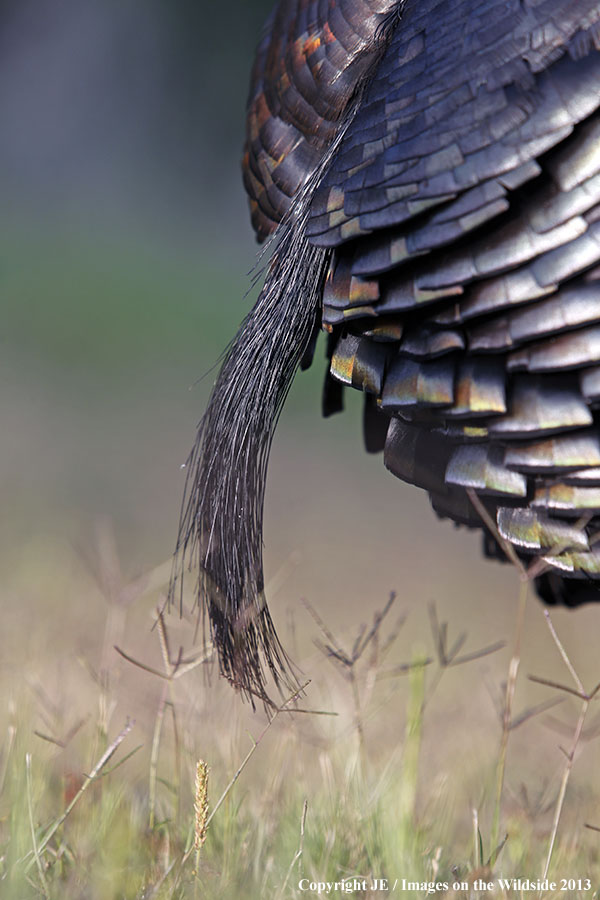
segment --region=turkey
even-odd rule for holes
[[[274,630],[264,596],[262,564],[263,498],[270,445],[279,413],[296,370],[310,364],[319,331],[325,330],[330,364],[322,399],[325,416],[339,410],[347,386],[364,391],[364,436],[368,451],[383,451],[384,464],[394,475],[427,491],[436,514],[468,527],[483,529],[482,512],[492,518],[501,537],[523,561],[539,556],[547,567],[536,583],[543,600],[570,605],[600,599],[600,548],[597,541],[600,514],[600,1],[588,0],[280,0],[267,21],[256,55],[249,94],[243,173],[257,239],[272,238],[263,289],[227,351],[189,461],[171,595],[180,590],[185,570],[199,571],[197,589],[224,675],[247,696],[265,698],[268,672],[280,686],[293,682],[293,671]],[[500,553],[486,531],[487,555]]]

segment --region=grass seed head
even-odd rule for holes
[[[206,839],[206,830],[208,814],[208,779],[209,767],[203,760],[199,760],[196,767],[195,790],[195,801],[194,805],[195,815],[195,836],[194,845],[196,850],[199,851],[203,845]]]

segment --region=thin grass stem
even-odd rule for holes
[[[508,743],[511,729],[513,705],[521,655],[521,647],[529,585],[528,580],[520,580],[519,595],[514,639],[513,652],[510,662],[505,694],[502,722],[502,732],[496,774],[496,785],[491,844],[492,848],[496,847],[499,841],[501,808],[506,766]]]
[[[31,754],[27,753],[25,758],[26,764],[26,778],[27,796],[28,812],[31,836],[33,852],[35,861],[38,871],[43,894],[46,898],[50,898],[44,870],[43,864],[37,842],[34,822],[32,792],[31,773]]]
[[[304,847],[305,824],[308,806],[307,799],[304,800],[300,826],[300,840],[298,848],[290,864],[284,881],[277,895],[277,900],[281,900],[283,897],[296,863],[300,862],[302,858]]]

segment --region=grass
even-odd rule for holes
[[[262,711],[252,715],[225,684],[208,685],[201,674],[209,662],[204,647],[190,647],[191,624],[157,611],[153,630],[140,631],[137,617],[153,597],[158,600],[166,566],[124,585],[112,554],[104,553],[96,573],[105,595],[103,629],[98,634],[99,667],[86,657],[55,659],[64,676],[57,691],[47,670],[23,664],[24,683],[13,678],[5,717],[0,773],[0,881],[2,898],[210,898],[314,896],[297,885],[350,879],[358,896],[380,896],[368,887],[375,878],[410,883],[401,896],[426,896],[422,884],[449,884],[436,894],[458,898],[539,896],[498,887],[498,878],[575,878],[572,889],[541,892],[542,897],[598,897],[600,881],[599,795],[586,778],[577,782],[578,757],[596,753],[584,725],[599,688],[587,691],[549,615],[547,636],[574,687],[559,677],[533,676],[547,698],[517,713],[526,588],[517,603],[517,628],[495,730],[472,685],[506,656],[499,643],[471,649],[466,632],[456,635],[430,605],[430,631],[407,647],[402,612],[394,595],[355,636],[330,628],[310,605],[306,621],[319,652],[303,667],[316,674],[301,697],[289,697],[269,720]],[[516,734],[531,729],[562,699],[580,704],[575,723],[561,739],[564,759],[536,798],[538,767],[549,767],[557,736],[547,730],[529,765],[510,750]],[[447,689],[462,698],[463,716],[447,727]],[[476,890],[479,878],[497,885],[493,892]],[[447,738],[448,752],[441,767],[437,746]],[[590,888],[578,890],[577,879],[590,878]],[[85,585],[79,580],[72,587],[79,594]]]
[[[376,895],[359,887],[373,878],[450,884],[445,897],[474,897],[477,878],[591,878],[590,890],[545,891],[544,897],[600,897],[600,791],[597,786],[599,722],[594,712],[600,669],[593,652],[596,624],[588,611],[544,617],[541,606],[527,596],[527,573],[519,572],[506,593],[486,591],[498,568],[470,560],[457,597],[428,577],[430,567],[455,576],[462,564],[452,528],[437,525],[424,503],[396,481],[389,488],[378,462],[364,462],[349,415],[331,444],[297,444],[298,426],[271,465],[267,553],[290,552],[278,535],[315,534],[323,547],[304,557],[300,581],[283,566],[270,585],[269,597],[286,595],[295,617],[286,630],[280,601],[277,618],[282,639],[310,681],[300,701],[292,699],[269,721],[261,709],[254,714],[214,673],[210,683],[205,649],[194,637],[194,616],[159,615],[169,562],[130,580],[123,576],[112,533],[103,527],[91,542],[77,523],[78,552],[63,547],[68,505],[110,510],[120,536],[163,545],[164,518],[181,487],[175,476],[158,491],[165,468],[185,457],[200,398],[181,414],[186,434],[157,414],[214,362],[245,307],[228,308],[244,289],[216,263],[138,250],[135,265],[108,240],[100,253],[61,235],[44,251],[33,235],[2,242],[6,305],[8,387],[23,382],[5,422],[5,507],[14,509],[0,550],[6,559],[0,626],[0,880],[0,898],[118,899],[315,897],[315,891],[298,892],[298,883],[355,879],[356,896]],[[400,596],[348,596],[353,583],[338,570],[349,557],[351,577],[371,585],[375,558],[385,583],[392,572]],[[321,373],[315,368],[297,381],[296,406],[314,408]],[[345,442],[375,474],[363,488],[354,469],[339,473]],[[325,594],[302,610],[294,585],[310,583],[309,558]],[[170,448],[146,473],[139,448],[157,447],[159,440]],[[312,495],[324,498],[311,513],[296,513],[309,479]],[[354,632],[340,618],[355,622],[358,603],[371,621]],[[435,567],[417,558],[427,540],[436,547]],[[482,896],[537,897],[517,889],[480,892]],[[342,558],[319,536],[341,533]],[[407,567],[397,564],[399,523]],[[284,507],[293,510],[284,527],[278,523]],[[179,357],[182,368],[161,386]],[[405,889],[402,897],[425,896],[422,890]],[[207,297],[215,321],[206,326]],[[325,435],[342,426],[318,424]],[[348,552],[348,533],[354,537],[356,554]],[[455,879],[471,886],[452,893]]]

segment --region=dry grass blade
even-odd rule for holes
[[[485,867],[491,872],[502,850],[507,842],[509,837],[508,833],[506,833],[498,845],[494,849]]]
[[[369,644],[376,639],[379,631],[384,620],[388,614],[396,600],[397,596],[395,592],[391,592],[388,600],[383,610],[376,611],[373,617],[373,624],[369,630],[362,639],[358,638],[353,649],[353,660],[357,660],[364,652]]]
[[[582,691],[545,678],[533,675],[528,675],[528,679],[533,682],[564,692],[583,700],[588,700],[589,698],[585,691]]]
[[[291,877],[294,867],[302,858],[304,847],[305,826],[308,804],[307,799],[304,800],[300,826],[300,840],[298,848],[290,864],[284,881],[277,895],[277,900],[283,897],[286,889]]]
[[[361,652],[360,648],[361,646],[361,642],[366,631],[366,627],[364,624],[359,627],[359,630],[354,642],[350,656],[350,659],[355,659],[359,657]]]
[[[437,656],[438,669],[430,683],[425,701],[426,706],[429,703],[437,688],[445,671],[451,668],[471,662],[496,652],[504,647],[505,643],[500,641],[475,651],[458,656],[468,637],[467,632],[461,632],[449,650],[448,645],[448,623],[439,621],[436,606],[433,602],[428,604],[428,612],[432,636]],[[431,661],[426,659],[426,663]]]
[[[316,647],[328,658],[333,662],[336,662],[350,670],[353,664],[352,659],[342,650],[336,648],[329,644],[326,644],[318,640],[314,641]]]
[[[393,667],[381,670],[377,675],[377,680],[408,674],[416,668],[423,668],[432,664],[434,661],[433,657],[426,657],[424,659],[409,663],[403,663]]]
[[[135,724],[135,720],[128,720],[125,726],[122,730],[107,748],[100,758],[92,771],[84,780],[80,788],[72,799],[63,813],[52,825],[44,837],[38,848],[38,854],[41,855],[55,834],[68,817],[81,798],[84,793],[88,788],[102,773],[103,768],[132,730]],[[27,870],[32,866],[33,860],[27,865]]]
[[[170,649],[170,644],[169,637],[163,610],[159,608],[157,612],[156,626],[158,631],[161,650],[166,675],[173,679],[180,677],[208,660],[212,654],[212,648],[204,649],[189,657],[184,657],[184,650],[182,646],[178,647],[177,657],[173,659]]]
[[[52,743],[64,750],[81,729],[88,719],[87,715],[79,719],[67,732],[65,736],[61,739],[34,729],[34,734],[41,739],[49,743]]]
[[[120,768],[132,758],[139,750],[143,748],[144,744],[139,744],[128,753],[125,756],[112,766],[108,768],[104,768],[104,770],[100,773],[100,777],[104,778],[111,774]]]
[[[497,768],[495,802],[492,829],[492,846],[498,845],[500,829],[500,816],[509,738],[512,728],[512,713],[521,653],[521,647],[529,585],[528,579],[521,578],[513,650],[509,666],[502,716],[502,731]]]
[[[572,726],[568,726],[567,724],[553,716],[547,716],[545,720],[545,725],[552,730],[563,736],[571,736],[573,731]],[[592,740],[600,735],[600,721],[597,717],[596,720],[588,725],[583,731],[580,739],[587,742]]]
[[[543,871],[542,878],[545,879],[549,870],[557,835],[565,797],[568,784],[573,765],[575,753],[578,746],[586,715],[589,704],[589,700],[584,700],[582,706],[574,734],[570,750],[565,752],[566,760],[556,805],[552,828],[545,865]]]
[[[40,849],[37,844],[34,821],[31,778],[31,754],[26,753],[26,780],[27,794],[28,812],[33,852],[35,861],[38,871],[43,894],[46,898],[50,898],[44,870]]]
[[[39,703],[39,712],[42,718],[52,731],[52,725],[61,719],[61,711],[59,706],[49,695],[39,680],[26,677],[26,682],[36,697]]]
[[[174,690],[174,681],[196,668],[208,659],[213,651],[204,650],[188,658],[184,656],[183,647],[179,646],[176,658],[172,659],[168,630],[162,609],[158,608],[154,626],[157,630],[164,670],[163,672],[134,658],[116,645],[115,650],[126,660],[137,667],[162,679],[163,685],[155,719],[150,759],[149,782],[149,826],[152,831],[155,824],[160,746],[166,709],[171,708],[175,751],[175,778],[178,784],[181,767],[181,749]],[[176,790],[174,794],[178,798],[180,793]],[[179,816],[179,804],[177,804],[177,817]]]
[[[405,623],[406,619],[406,615],[400,615],[395,624],[390,631],[386,639],[381,643],[380,658],[384,658],[397,639],[401,630]]]
[[[265,591],[266,596],[272,598],[276,596],[302,561],[302,555],[299,551],[295,550],[287,557],[266,584]]]
[[[555,629],[549,613],[547,609],[545,609],[544,614],[549,629],[566,666],[571,674],[581,695],[585,695],[585,689],[574,667],[571,662],[569,657],[561,642]]]
[[[447,622],[440,625],[437,614],[435,603],[431,602],[428,606],[429,619],[439,664],[441,667],[445,667],[447,663],[446,645],[447,639]]]
[[[309,613],[328,642],[332,647],[336,647],[336,639],[316,610],[305,597],[300,600]],[[343,654],[344,658],[347,658],[346,654]]]
[[[472,808],[473,832],[473,836],[474,852],[473,856],[474,862],[474,868],[477,869],[483,864],[483,852],[480,828],[479,827],[479,818],[477,808]]]
[[[409,689],[402,754],[400,787],[396,801],[401,823],[401,827],[407,840],[414,828],[417,791],[419,774],[425,703],[425,670],[423,666],[415,666],[410,674]]]
[[[287,710],[285,711],[293,715],[300,714],[312,715],[317,716],[338,717],[339,713],[335,711],[327,710],[306,709],[304,708],[294,707],[293,710]]]
[[[456,658],[458,653],[465,643],[467,639],[467,632],[462,632],[458,637],[452,646],[447,652],[448,660],[448,665]],[[447,629],[445,629],[446,634],[445,639],[447,642]],[[443,622],[444,626],[448,623],[444,623]]]
[[[293,703],[304,691],[311,682],[307,680],[292,694],[287,698],[281,706],[276,708],[272,716],[263,730],[249,751],[225,789],[207,819],[206,826],[207,827],[227,796],[266,734],[280,713],[288,710],[289,704]]]
[[[361,625],[353,644],[351,652],[347,653],[309,602],[304,598],[303,603],[320,629],[325,638],[326,642],[315,640],[315,646],[333,663],[337,663],[351,686],[354,707],[355,723],[362,763],[366,765],[367,758],[362,708],[364,704],[360,694],[357,676],[358,664],[369,646],[373,649],[372,657],[368,665],[369,676],[367,679],[365,692],[369,697],[379,676],[377,670],[382,651],[379,644],[379,632],[396,599],[396,592],[391,592],[387,602],[383,609],[374,613],[372,625],[367,631],[366,625]],[[385,642],[385,653],[392,645],[393,641],[389,640]],[[400,629],[396,627],[393,640],[397,637]]]
[[[549,792],[550,784],[550,779],[544,779],[541,788],[536,791],[532,798],[526,784],[522,782],[516,795],[513,794],[513,799],[520,807],[527,816],[532,820],[546,814],[552,807],[552,801],[546,799]]]
[[[15,720],[15,706],[11,699],[8,705],[10,719],[7,728],[7,734],[3,752],[0,756],[0,796],[3,794],[10,762],[13,753],[17,731]]]
[[[326,642],[315,641],[316,646],[324,653],[350,669],[362,656],[369,645],[376,641],[382,625],[386,617],[395,603],[397,596],[395,592],[391,592],[384,608],[374,613],[372,625],[367,631],[366,625],[361,625],[350,653],[346,652],[315,609],[306,598],[302,599],[303,604],[319,628],[324,637]],[[386,650],[391,644],[389,638],[385,644]],[[399,630],[398,625],[394,634],[394,640]]]
[[[84,716],[79,719],[68,731],[63,740],[65,745],[68,745],[72,740],[79,732],[83,726],[88,720],[89,716]]]
[[[132,657],[119,647],[115,645],[114,650],[127,661],[139,668],[164,680],[169,680],[170,676],[153,667],[139,661]]]
[[[172,663],[168,635],[163,613],[159,608],[157,611],[157,630],[158,630],[160,646],[166,673],[171,675],[171,671],[174,667],[174,664]],[[181,658],[182,648],[179,649],[179,659]]]
[[[545,619],[555,644],[562,658],[576,685],[576,690],[547,680],[532,677],[533,680],[567,693],[573,694],[583,701],[569,751],[562,750],[566,759],[556,804],[549,844],[542,877],[545,879],[549,870],[556,840],[567,788],[574,762],[575,755],[580,742],[587,713],[592,699],[597,695],[600,685],[596,685],[592,692],[587,692],[573,664],[556,631],[548,611],[544,610]]]
[[[35,729],[34,730],[33,734],[46,742],[50,743],[62,749],[65,749],[66,745],[64,741],[53,737]]]
[[[529,580],[529,575],[523,564],[517,555],[513,546],[501,536],[496,525],[473,488],[467,488],[466,491],[470,501],[484,523],[492,535],[503,550],[508,559],[513,563],[523,580]]]
[[[526,722],[538,715],[558,705],[564,701],[561,697],[556,699],[547,701],[536,705],[525,710],[511,721],[510,730],[514,731]]]
[[[158,762],[160,750],[160,743],[167,700],[168,685],[164,683],[155,720],[150,758],[149,781],[149,826],[150,830],[154,829],[157,792]]]
[[[164,680],[170,681],[178,678],[189,672],[208,660],[212,654],[212,651],[202,651],[196,656],[187,661],[183,657],[170,667],[169,672],[163,672],[153,667],[134,658],[121,648],[115,645],[114,648],[118,654],[130,663],[143,670]]]
[[[127,607],[141,596],[163,587],[168,583],[171,567],[170,559],[154,567],[131,581],[127,581],[123,575],[113,527],[108,519],[100,519],[96,526],[95,548],[91,549],[82,543],[76,542],[74,546],[78,556],[97,585],[100,592],[108,603]]]
[[[505,648],[506,646],[506,641],[498,641],[479,650],[471,652],[455,658],[451,658],[448,664],[451,667],[462,665],[485,657]]]
[[[464,664],[486,656],[504,648],[506,642],[499,641],[478,650],[458,656],[468,637],[467,632],[461,632],[450,649],[448,649],[448,622],[439,623],[435,603],[429,603],[428,608],[431,629],[439,665],[441,669]]]

